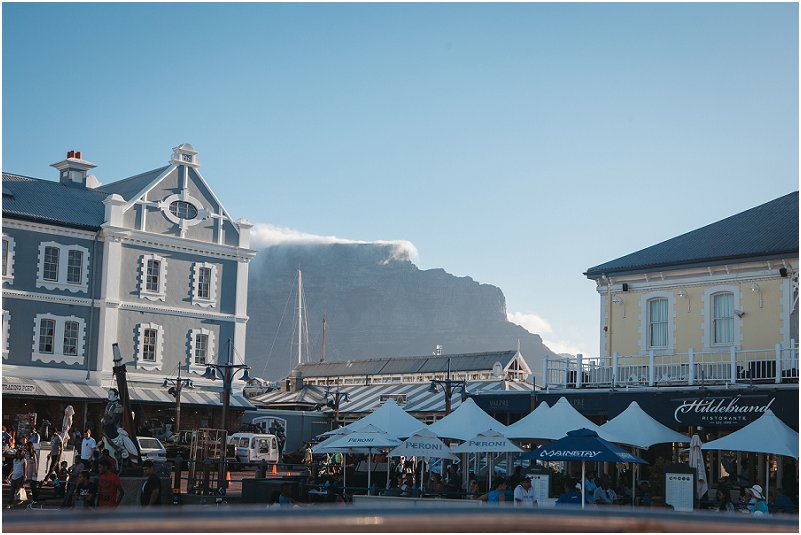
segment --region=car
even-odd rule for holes
[[[166,449],[159,439],[152,437],[136,437],[141,455],[141,461],[150,460],[156,462],[166,462]]]

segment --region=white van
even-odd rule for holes
[[[277,438],[271,434],[241,433],[233,433],[229,439],[229,444],[233,446],[237,460],[243,463],[259,463],[263,461],[270,463],[278,463],[280,455]]]

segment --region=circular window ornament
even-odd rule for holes
[[[191,226],[197,225],[207,219],[210,215],[209,211],[204,207],[200,201],[185,191],[182,193],[171,195],[159,202],[159,207],[166,218],[173,223],[177,225],[183,230]]]
[[[181,200],[177,200],[170,203],[169,210],[176,218],[187,220],[194,220],[198,215],[198,210],[192,203]]]

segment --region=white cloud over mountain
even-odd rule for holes
[[[419,257],[418,249],[409,241],[403,240],[388,240],[366,241],[346,239],[335,236],[325,236],[308,233],[299,230],[267,224],[255,224],[251,232],[251,247],[258,250],[273,246],[286,245],[352,244],[374,244],[389,247],[392,251],[392,260],[407,260],[416,261]]]

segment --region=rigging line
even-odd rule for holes
[[[280,332],[280,329],[286,315],[286,311],[294,293],[294,288],[291,288],[286,302],[272,343],[269,350],[262,373],[262,376],[265,376],[267,372],[267,368],[270,362],[277,339]]]
[[[303,308],[306,312],[303,317],[303,320],[305,331],[306,354],[303,356],[304,362],[310,362],[310,334],[308,322],[308,317],[309,317],[305,291],[302,294],[302,302]]]

